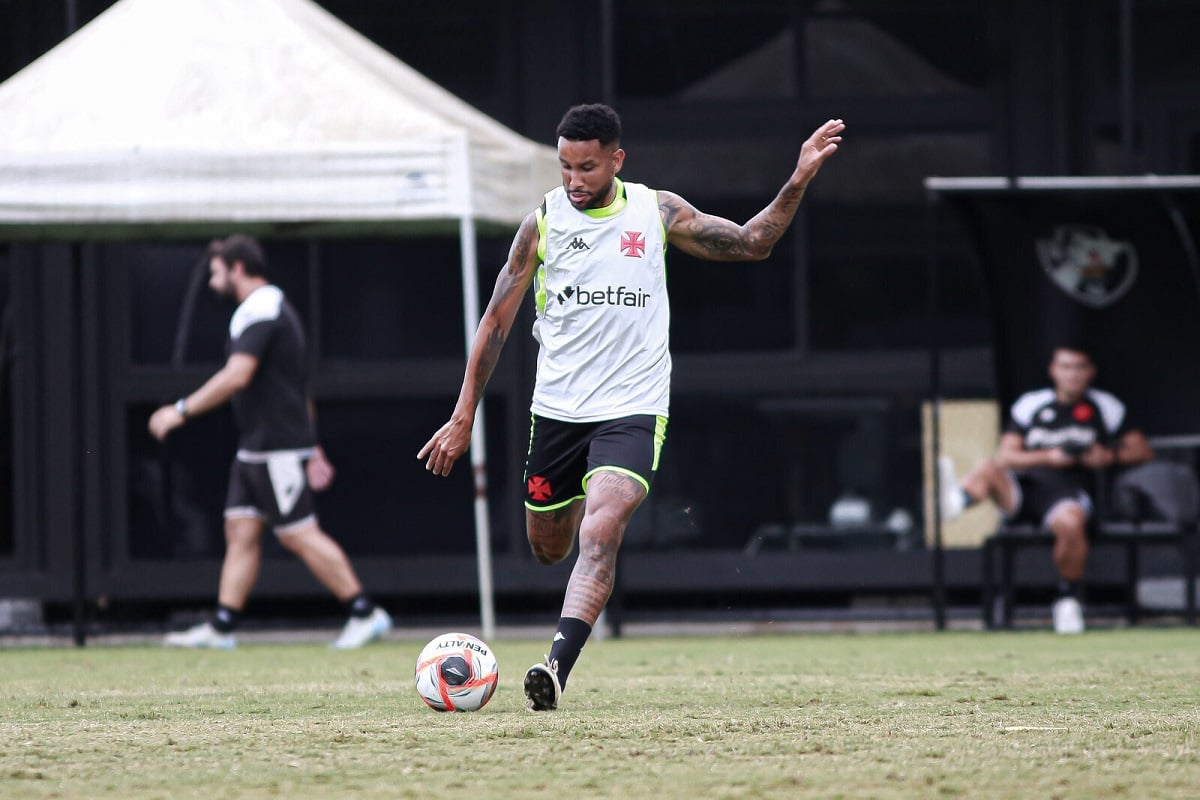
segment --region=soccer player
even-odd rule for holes
[[[775,199],[744,225],[703,213],[677,195],[618,179],[624,160],[619,115],[605,104],[570,107],[557,128],[562,185],[547,193],[541,205],[522,221],[471,346],[462,389],[451,417],[417,454],[434,474],[445,476],[468,448],[477,407],[528,288],[534,286],[537,311],[534,335],[540,346],[532,406],[531,437],[525,471],[527,537],[535,558],[545,565],[566,559],[578,534],[579,550],[547,661],[530,667],[523,682],[528,705],[534,711],[554,710],[578,657],[612,591],[618,550],[628,521],[649,491],[666,435],[671,368],[668,340],[669,313],[665,258],[668,243],[695,257],[721,261],[765,260],[790,224],[807,187],[823,163],[837,151],[845,125],[839,118],[826,121],[803,143],[794,171]]]
[[[298,315],[279,288],[267,282],[265,258],[257,241],[245,235],[234,235],[209,245],[210,288],[219,296],[239,303],[230,321],[229,355],[225,366],[191,394],[153,412],[148,429],[160,441],[190,419],[231,401],[239,433],[239,448],[232,465],[225,511],[226,551],[219,582],[218,605],[212,620],[166,637],[166,646],[230,649],[236,645],[233,633],[259,573],[263,531],[269,523],[285,548],[300,558],[316,578],[344,604],[350,617],[332,647],[339,649],[358,648],[393,628],[392,618],[366,595],[343,549],[320,528],[314,508],[313,491],[328,488],[335,472],[316,440],[312,404],[308,394],[304,331]]]
[[[1092,387],[1096,369],[1088,353],[1075,345],[1055,347],[1048,368],[1053,387],[1026,392],[1013,404],[995,456],[978,464],[960,483],[947,456],[939,459],[942,518],[954,519],[967,508],[986,499],[995,503],[1008,521],[1029,521],[1048,529],[1054,536],[1052,559],[1059,575],[1058,596],[1052,608],[1054,630],[1060,634],[1078,634],[1085,630],[1079,587],[1084,575],[1088,553],[1087,524],[1092,514],[1095,471],[1113,465],[1127,466],[1147,462],[1155,456],[1143,433],[1129,424],[1123,403],[1112,394]]]

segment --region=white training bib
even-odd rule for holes
[[[617,181],[617,200],[608,208],[584,213],[572,207],[562,186],[546,194],[543,216],[539,208],[540,251],[545,259],[538,277],[538,312],[533,334],[540,347],[531,411],[540,416],[570,422],[590,422],[638,414],[668,416],[671,364],[669,349],[670,315],[665,272],[665,235],[655,191],[642,185]]]

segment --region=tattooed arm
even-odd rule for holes
[[[523,221],[510,249],[508,260],[498,276],[491,299],[481,318],[470,352],[459,397],[450,420],[442,426],[417,454],[419,460],[428,457],[426,469],[438,475],[448,475],[455,461],[464,454],[469,446],[477,406],[498,360],[522,301],[540,262],[537,255],[538,231],[534,215],[530,214]]]
[[[723,261],[745,261],[766,259],[791,223],[807,186],[824,162],[837,150],[845,124],[837,119],[824,123],[802,145],[796,168],[791,177],[773,201],[746,224],[740,226],[726,219],[701,212],[677,195],[663,191],[658,192],[660,208],[669,242],[689,254],[703,259]]]

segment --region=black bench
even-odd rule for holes
[[[1104,522],[1097,527],[1090,540],[1093,548],[1108,544],[1120,546],[1124,555],[1124,602],[1125,616],[1131,624],[1136,624],[1142,616],[1137,591],[1140,574],[1140,548],[1150,545],[1167,545],[1176,547],[1180,550],[1185,596],[1184,616],[1188,625],[1196,625],[1196,600],[1195,583],[1197,568],[1195,526],[1168,522],[1146,521],[1142,522]],[[985,627],[1011,629],[1013,621],[1016,553],[1021,549],[1039,547],[1048,550],[1053,546],[1053,535],[1036,525],[1004,525],[983,542],[982,557],[981,608]]]
[[[1097,473],[1097,514],[1089,534],[1093,550],[1109,544],[1119,547],[1124,556],[1123,586],[1125,615],[1131,625],[1138,622],[1142,613],[1137,595],[1142,547],[1162,545],[1178,548],[1184,583],[1184,614],[1187,625],[1196,625],[1197,528],[1200,523],[1200,483],[1195,476],[1200,449],[1200,435],[1154,437],[1149,440],[1157,455],[1155,465],[1118,471],[1106,470]],[[1023,549],[1039,547],[1049,550],[1053,544],[1052,533],[1034,524],[1003,525],[982,543],[981,609],[986,628],[1012,628],[1016,553]],[[1156,486],[1147,488],[1139,479],[1154,475]]]

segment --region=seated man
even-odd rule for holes
[[[1124,404],[1111,394],[1090,387],[1097,370],[1087,352],[1077,347],[1060,346],[1054,349],[1048,371],[1054,387],[1027,392],[1014,402],[995,457],[979,464],[960,482],[955,478],[953,464],[946,456],[939,459],[942,518],[952,520],[968,507],[987,498],[995,502],[1008,522],[1024,521],[1041,525],[1054,535],[1053,558],[1059,577],[1059,595],[1052,609],[1056,633],[1080,633],[1085,629],[1078,587],[1084,575],[1088,552],[1087,525],[1092,513],[1095,471],[1113,465],[1132,465],[1150,460],[1154,454],[1143,433],[1127,424]]]

